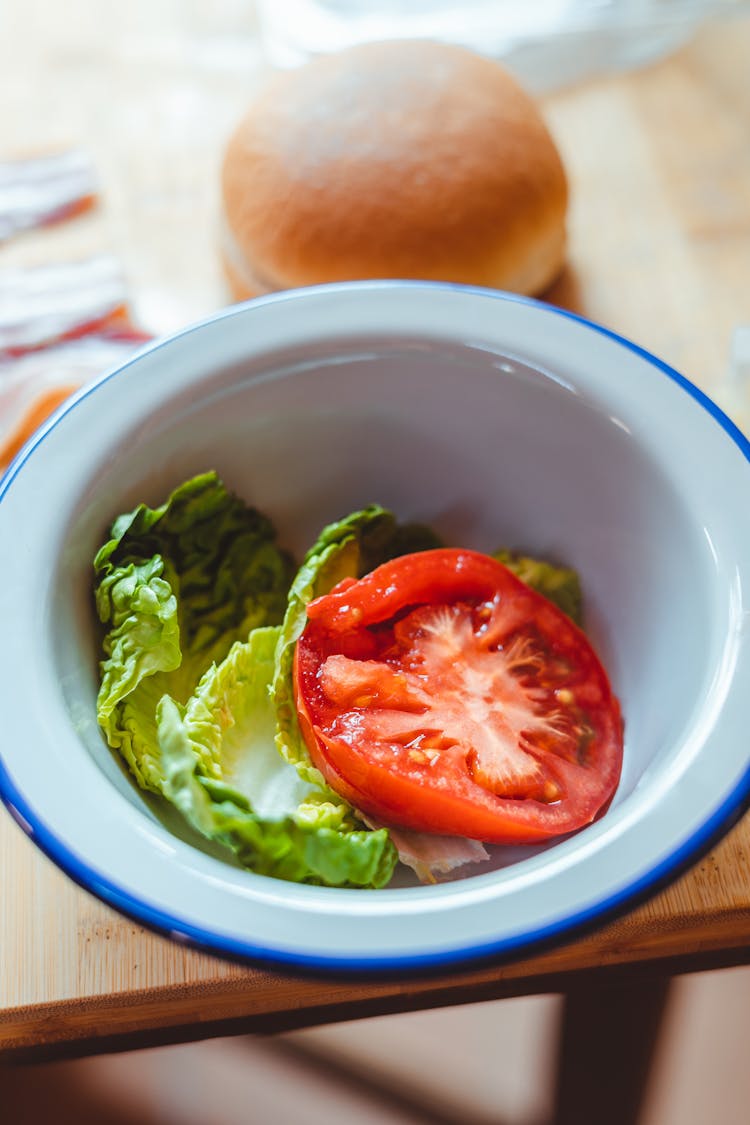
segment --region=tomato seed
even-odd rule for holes
[[[557,784],[547,779],[544,784],[542,794],[543,800],[548,803],[552,803],[560,799],[561,795],[561,790]]]

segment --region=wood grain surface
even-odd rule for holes
[[[750,937],[750,820],[743,820],[721,844],[678,881],[627,915],[586,936],[523,961],[434,977],[352,982],[297,977],[238,967],[154,936],[78,889],[35,849],[5,811],[0,809],[0,1054],[87,1050],[203,1036],[241,1028],[268,1030],[329,1020],[563,988],[586,974],[692,968],[745,960]],[[95,212],[63,227],[17,239],[0,250],[0,267],[111,252],[122,261],[141,321],[155,332],[166,331],[226,303],[216,252],[218,167],[224,141],[262,69],[250,4],[131,3],[110,16],[91,0],[58,5],[31,1],[0,12],[0,159],[73,142],[89,150],[100,176],[101,204]],[[721,396],[732,329],[750,317],[750,19],[708,28],[680,53],[643,71],[588,83],[547,98],[544,107],[569,171],[572,188],[569,267],[548,297],[626,334],[677,367],[712,395]]]

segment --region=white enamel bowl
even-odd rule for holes
[[[72,400],[21,453],[0,484],[1,791],[9,810],[43,850],[74,879],[114,907],[147,925],[224,955],[323,970],[392,971],[523,952],[571,933],[633,903],[696,858],[742,811],[748,800],[750,519],[748,444],[726,418],[687,381],[633,345],[585,321],[539,304],[491,292],[428,284],[375,282],[284,293],[234,308],[152,347]],[[620,697],[626,725],[624,772],[615,801],[600,821],[562,842],[529,851],[494,848],[491,864],[438,887],[401,884],[379,892],[297,886],[247,873],[173,835],[124,775],[100,737],[95,721],[96,655],[90,598],[91,559],[113,516],[142,500],[157,504],[178,481],[212,467],[231,487],[275,519],[282,541],[301,552],[324,523],[374,500],[435,527],[450,543],[488,550],[502,544],[564,561],[581,571],[589,631]]]

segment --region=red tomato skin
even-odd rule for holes
[[[473,551],[448,548],[437,548],[390,560],[356,582],[346,579],[327,594],[312,601],[307,607],[308,620],[324,622],[330,632],[342,632],[387,620],[409,604],[423,602],[425,587],[430,591],[430,601],[437,603],[450,600],[491,597],[497,590],[498,575],[497,568],[501,566],[507,577],[524,590],[528,589],[506,568],[489,556]]]
[[[584,634],[552,604],[526,586],[496,560],[477,552],[440,549],[392,560],[355,583],[348,582],[308,606],[309,623],[296,647],[294,672],[296,698],[301,730],[313,762],[334,790],[362,812],[400,827],[458,835],[498,844],[538,842],[579,829],[594,820],[610,802],[619,780],[622,756],[622,721],[618,704],[602,666]],[[500,592],[515,612],[520,626],[531,619],[544,635],[553,654],[576,655],[581,671],[580,695],[590,700],[596,716],[596,769],[549,753],[545,759],[546,776],[560,786],[565,798],[555,801],[506,799],[478,785],[472,790],[462,778],[463,791],[450,792],[393,771],[367,755],[367,747],[355,748],[325,730],[318,714],[323,710],[319,673],[326,653],[357,648],[352,639],[393,618],[410,605],[491,599]]]

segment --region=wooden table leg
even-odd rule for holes
[[[614,984],[594,982],[566,994],[561,1026],[556,1087],[556,1107],[552,1125],[637,1125],[655,1048],[663,1020],[670,984],[669,977]]]

